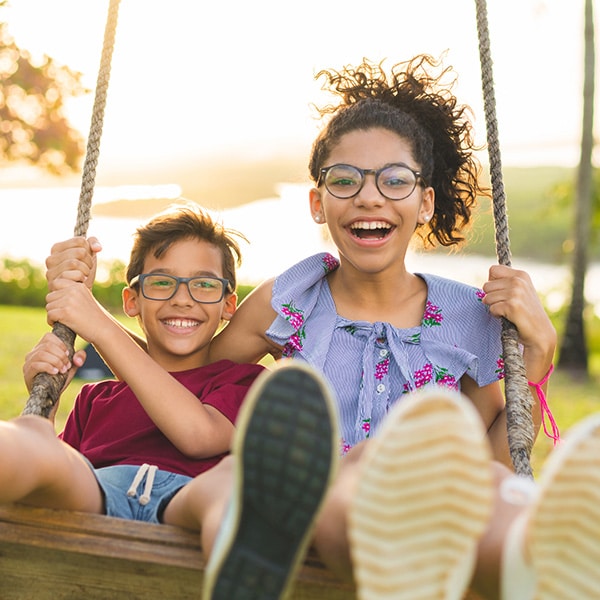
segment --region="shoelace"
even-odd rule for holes
[[[127,497],[135,497],[137,493],[137,489],[145,476],[146,476],[146,480],[143,493],[138,500],[140,505],[145,505],[149,503],[156,472],[159,467],[145,463],[139,467],[127,492]]]

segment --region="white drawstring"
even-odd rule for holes
[[[127,496],[133,497],[137,494],[137,489],[146,474],[146,481],[143,493],[139,498],[139,502],[141,505],[145,505],[149,503],[156,472],[158,470],[158,466],[145,464],[140,466],[136,473],[131,485],[127,492]]]

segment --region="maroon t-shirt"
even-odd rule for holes
[[[154,424],[127,384],[121,381],[107,380],[83,386],[67,419],[64,430],[59,437],[83,454],[97,468],[115,465],[141,465],[145,463],[156,465],[160,469],[193,477],[209,469],[218,463],[225,454],[203,459],[192,459],[182,454]],[[212,406],[234,423],[241,405],[250,385],[263,369],[260,365],[235,363],[224,360],[194,369],[172,373],[173,377],[198,397],[201,402]],[[164,398],[164,402],[168,403],[170,398]]]

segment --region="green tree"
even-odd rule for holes
[[[585,333],[585,298],[584,294],[585,280],[588,263],[588,247],[590,239],[590,226],[592,214],[592,164],[595,81],[595,61],[593,9],[593,0],[585,0],[584,35],[584,72],[582,132],[580,161],[577,175],[576,190],[574,238],[574,246],[572,268],[572,294],[563,338],[560,346],[558,366],[584,378],[589,377],[588,352]]]
[[[24,161],[41,167],[54,174],[77,169],[84,152],[84,144],[81,134],[71,127],[64,114],[65,99],[89,92],[81,83],[81,74],[58,64],[51,58],[47,56],[35,61],[26,50],[18,48],[5,23],[0,21],[0,164],[16,161]],[[0,11],[6,4],[6,0],[0,0]]]

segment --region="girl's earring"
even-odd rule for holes
[[[431,218],[429,215],[425,215],[424,218],[425,223],[429,222]]]
[[[317,213],[314,217],[314,221],[317,223],[320,223],[321,221],[321,216],[318,214]]]

